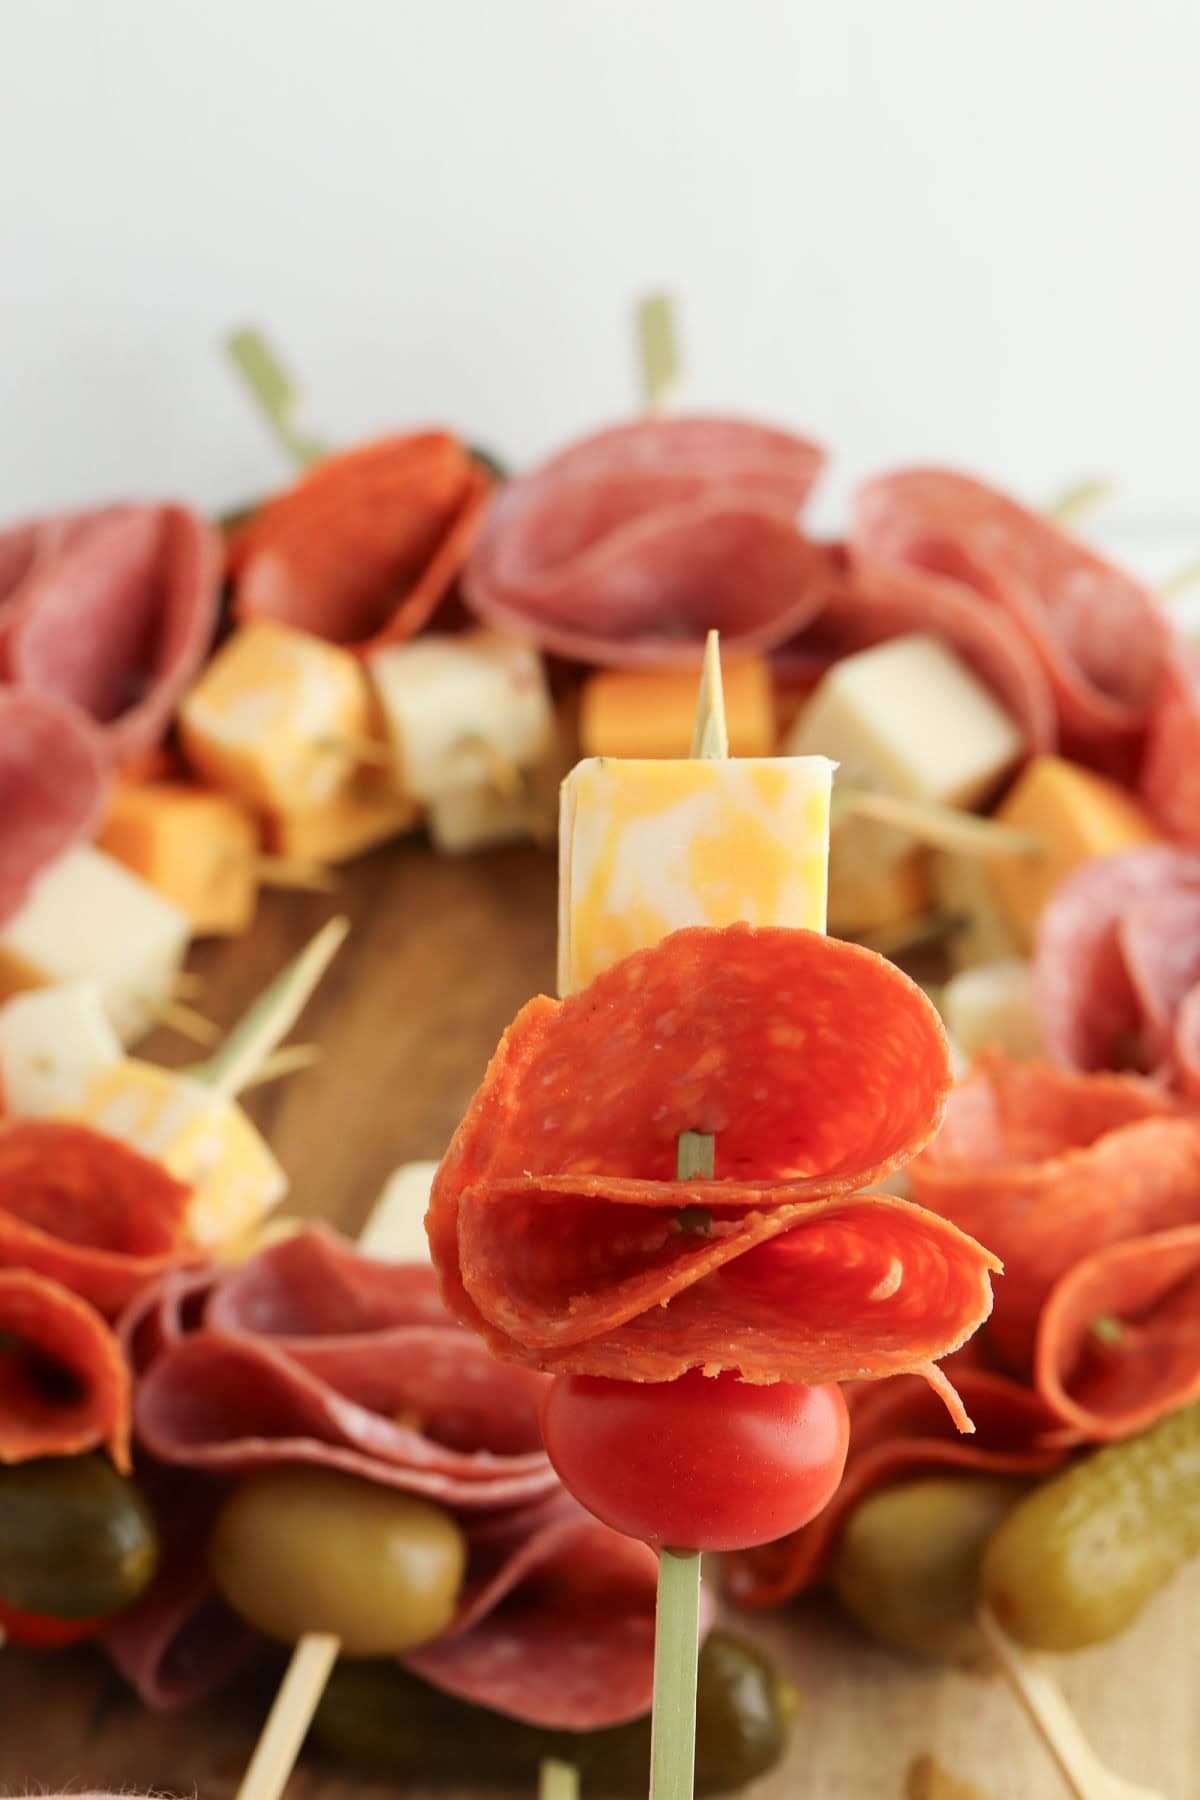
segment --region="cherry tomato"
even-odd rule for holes
[[[51,1650],[74,1644],[97,1633],[106,1621],[102,1618],[78,1619],[56,1618],[49,1615],[26,1612],[0,1601],[0,1633],[5,1641],[30,1648]]]
[[[565,1485],[588,1510],[618,1531],[664,1549],[723,1551],[766,1543],[799,1528],[821,1511],[840,1483],[848,1444],[848,1414],[838,1386],[750,1385],[729,1372],[710,1379],[695,1369],[673,1382],[637,1383],[583,1376],[557,1377],[542,1403],[542,1432],[548,1454]]]

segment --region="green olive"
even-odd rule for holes
[[[958,1662],[976,1661],[983,1647],[973,1619],[978,1602],[980,1559],[991,1532],[1025,1491],[1025,1485],[1013,1480],[966,1474],[925,1478],[870,1494],[851,1511],[840,1533],[830,1576],[844,1606],[864,1629],[881,1641],[927,1657]]]
[[[129,1605],[150,1582],[158,1565],[159,1545],[153,1515],[134,1482],[120,1475],[101,1454],[33,1460],[0,1468],[0,1600],[20,1610],[67,1619],[104,1617]]]
[[[442,1634],[454,1616],[467,1558],[463,1533],[447,1513],[421,1499],[331,1470],[291,1466],[273,1469],[250,1478],[232,1494],[219,1515],[210,1546],[210,1562],[215,1582],[232,1609],[265,1634],[292,1644],[309,1631],[332,1633],[349,1656],[396,1654]]]
[[[533,1787],[542,1761],[551,1757],[577,1767],[585,1793],[618,1796],[645,1795],[650,1753],[650,1721],[644,1717],[620,1726],[583,1733],[539,1728],[466,1703],[429,1686],[394,1663],[338,1663],[313,1722],[316,1740],[325,1750],[356,1765],[407,1784],[418,1770],[422,1783]],[[760,1651],[729,1633],[712,1632],[700,1652],[695,1787],[698,1797],[731,1792],[775,1766],[783,1754],[791,1725],[793,1694]]]
[[[1004,1627],[1024,1645],[1060,1652],[1108,1640],[1126,1627],[1183,1562],[1200,1553],[1200,1403],[1168,1416],[1143,1435],[1098,1450],[1039,1487],[1017,1506],[992,1537],[982,1560],[983,1595]]]

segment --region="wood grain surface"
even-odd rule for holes
[[[402,1160],[440,1155],[504,1025],[531,993],[553,989],[556,872],[552,854],[519,848],[461,861],[438,859],[414,839],[388,848],[345,871],[335,895],[268,894],[250,937],[199,946],[190,964],[204,979],[197,1005],[224,1026],[330,913],[344,909],[354,921],[351,937],[293,1036],[323,1046],[318,1066],[250,1096],[247,1102],[293,1179],[288,1208],[357,1231],[389,1171]],[[977,1783],[994,1800],[1062,1800],[1062,1781],[999,1680],[923,1667],[865,1644],[820,1601],[747,1624],[795,1678],[804,1701],[786,1764],[754,1790],[760,1800],[900,1800],[912,1759],[932,1751],[947,1771]],[[270,1697],[270,1669],[184,1716],[145,1714],[98,1655],[86,1650],[43,1658],[0,1649],[0,1792],[131,1788],[225,1800],[234,1793]],[[1116,1770],[1177,1800],[1200,1797],[1200,1567],[1192,1567],[1116,1644],[1060,1662],[1062,1684],[1098,1749]],[[289,1786],[289,1800],[379,1800],[396,1791],[425,1800],[418,1770],[398,1789],[368,1783],[308,1752]],[[164,1036],[146,1048],[166,1062],[186,1062],[198,1052]]]

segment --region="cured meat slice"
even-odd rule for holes
[[[69,849],[93,836],[103,813],[109,780],[104,742],[89,720],[73,707],[50,697],[11,689],[0,689],[0,925],[22,908],[40,874]]]
[[[183,506],[128,506],[110,508],[73,533],[68,531],[22,584],[4,640],[8,674],[18,687],[71,702],[101,725],[112,761],[121,764],[136,759],[163,738],[180,694],[199,668],[216,629],[221,550],[215,529]]]
[[[16,1119],[0,1127],[0,1266],[34,1271],[59,1283],[106,1315],[115,1315],[137,1292],[170,1267],[194,1255],[183,1226],[191,1190],[142,1154],[81,1124],[39,1119]]]
[[[508,1029],[435,1180],[427,1223],[448,1306],[504,1356],[536,1367],[634,1379],[667,1380],[694,1366],[737,1369],[748,1380],[821,1381],[916,1368],[936,1381],[931,1362],[968,1338],[990,1306],[990,1254],[892,1195],[851,1193],[905,1162],[937,1129],[949,1081],[945,1034],[919,988],[873,953],[813,933],[736,925],[722,930],[688,929],[624,960],[563,1002],[535,999]],[[715,1181],[675,1181],[676,1140],[685,1129],[716,1135]]]
[[[57,1283],[27,1268],[0,1266],[0,1462],[18,1462],[45,1456],[72,1455],[106,1445],[118,1469],[129,1468],[130,1377],[114,1335],[95,1309]]]
[[[1200,649],[1178,649],[1170,661],[1152,708],[1139,782],[1141,797],[1165,830],[1185,844],[1200,847]]]
[[[460,442],[446,433],[432,432],[383,439],[325,459],[253,516],[230,545],[230,564],[235,582],[235,610],[240,618],[268,617],[363,653],[412,636],[425,624],[456,579],[475,536],[491,486],[488,476]]]
[[[564,1498],[557,1515],[530,1531],[520,1522],[498,1552],[472,1544],[469,1598],[449,1634],[399,1660],[416,1675],[465,1700],[539,1726],[584,1731],[618,1724],[648,1712],[652,1697],[657,1558],[647,1545],[622,1536],[584,1514]]]
[[[855,500],[852,548],[878,565],[924,571],[971,590],[1009,619],[1036,654],[1053,692],[1065,746],[1084,750],[1142,730],[1165,665],[1171,631],[1156,601],[1143,586],[1010,498],[968,477],[939,469],[915,468],[879,477],[861,487]]]
[[[988,1333],[1014,1366],[1030,1368],[1042,1310],[1064,1275],[1099,1249],[1172,1227],[1195,1214],[1200,1186],[1200,1120],[1180,1114],[1171,1099],[1152,1084],[1131,1076],[1066,1074],[1035,1063],[1015,1063],[996,1051],[985,1055],[952,1095],[941,1134],[911,1166],[916,1199],[994,1245],[1006,1268]]]
[[[1160,1417],[1200,1397],[1200,1193],[1180,1195],[1180,1216],[1188,1223],[1104,1247],[1065,1272],[1048,1299],[1039,1323],[1035,1357],[1036,1383],[1060,1417],[1090,1441],[1116,1439],[1146,1429]]]
[[[281,1463],[308,1463],[335,1468],[469,1510],[508,1508],[535,1499],[557,1485],[539,1438],[537,1411],[544,1383],[535,1373],[495,1364],[483,1346],[444,1316],[430,1269],[373,1263],[318,1227],[280,1243],[214,1282],[206,1298],[173,1282],[165,1333],[141,1303],[125,1330],[145,1353],[147,1325],[158,1330],[161,1347],[138,1379],[134,1420],[139,1441],[159,1461],[214,1473],[240,1473]],[[189,1312],[200,1328],[188,1330]]]
[[[1145,846],[1084,864],[1057,889],[1040,918],[1035,955],[1035,993],[1042,1034],[1048,1053],[1065,1068],[1089,1071],[1133,1064],[1155,1070],[1166,1085],[1194,1066],[1194,1040],[1184,1008],[1192,992],[1200,987],[1200,854],[1158,846]]]
[[[545,648],[566,657],[619,666],[699,662],[707,629],[718,627],[728,653],[776,646],[800,629],[822,606],[826,584],[825,551],[802,535],[797,518],[823,463],[823,453],[806,440],[734,419],[681,417],[637,421],[594,434],[507,486],[494,503],[464,575],[464,596],[477,615],[501,629],[531,635]]]
[[[775,1542],[725,1558],[726,1589],[737,1602],[750,1608],[774,1606],[822,1580],[844,1519],[862,1499],[878,1489],[942,1470],[1008,1475],[1037,1474],[1053,1469],[1064,1457],[1061,1422],[1031,1389],[1001,1374],[964,1365],[957,1357],[948,1371],[974,1421],[976,1434],[966,1441],[954,1430],[944,1409],[926,1384],[909,1375],[865,1386],[850,1394],[851,1430],[850,1447],[842,1482],[826,1508],[803,1529]]]

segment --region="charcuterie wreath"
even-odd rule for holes
[[[1115,1638],[1200,1543],[1200,663],[1158,598],[1046,517],[958,472],[907,469],[864,484],[841,542],[813,538],[801,516],[824,456],[793,433],[736,419],[654,414],[595,433],[513,478],[447,431],[419,431],[330,454],[294,428],[264,344],[243,334],[237,350],[303,469],[287,489],[220,525],[175,502],[105,504],[11,524],[0,541],[0,1687],[32,1658],[105,1656],[148,1710],[184,1709],[257,1674],[278,1689],[240,1783],[241,1800],[278,1800],[302,1746],[399,1784],[682,1799],[739,1790],[785,1757],[797,1699],[758,1639],[757,1615],[819,1588],[895,1656],[1001,1669],[1079,1796],[1138,1792],[1099,1765],[1038,1658]],[[184,958],[196,938],[250,932],[261,887],[336,891],[342,864],[419,830],[447,857],[550,836],[558,825],[558,996],[529,999],[503,1034],[439,1164],[399,1166],[358,1242],[278,1212],[289,1178],[239,1098],[314,1061],[321,1047],[284,1042],[348,930],[335,915],[225,1035],[212,1028]],[[172,1069],[132,1052],[155,1025],[199,1039],[190,1066]],[[924,1757],[908,1792],[978,1795]],[[797,1794],[821,1713],[807,1707],[786,1780]],[[780,1627],[819,1642],[829,1615],[791,1609]],[[4,1771],[8,1786],[45,1786],[33,1767]]]

